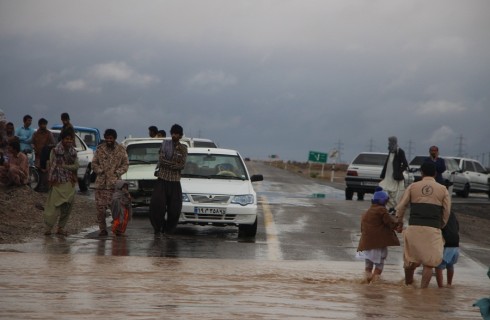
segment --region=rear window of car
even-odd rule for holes
[[[360,154],[353,160],[352,164],[359,165],[372,165],[383,166],[386,160],[387,156],[388,155],[380,154]]]
[[[211,148],[215,148],[217,147],[215,143],[210,141],[194,141],[193,144],[194,147]]]

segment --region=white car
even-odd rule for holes
[[[216,225],[231,225],[238,226],[240,235],[254,237],[257,230],[257,197],[251,182],[264,180],[262,175],[254,175],[250,176],[243,160],[237,151],[233,150],[216,148],[188,148],[188,154],[185,168],[182,172],[181,181],[183,196],[183,206],[179,220],[179,224]],[[157,163],[162,139],[148,138],[122,142],[126,146],[129,162],[129,169],[123,177],[128,183],[134,207],[145,206],[149,205],[156,180],[154,172]]]
[[[79,168],[77,173],[78,179],[78,183],[80,191],[87,191],[90,185],[91,179],[91,174],[92,168],[91,168],[94,152],[78,135],[75,135],[75,148],[77,151],[77,155],[79,164]],[[57,141],[61,130],[50,129],[56,141]]]
[[[380,176],[385,162],[388,155],[387,153],[373,152],[362,152],[357,155],[347,168],[345,179],[346,186],[345,191],[345,196],[346,200],[352,200],[354,193],[357,193],[357,200],[364,200],[365,193],[373,193],[381,180]]]
[[[201,138],[197,138],[187,137],[185,136],[181,138],[180,142],[185,144],[189,147],[196,147],[213,148],[217,148],[216,144],[213,140],[209,139]],[[149,137],[143,138],[139,138],[129,137],[121,142],[124,146],[128,145],[130,143],[141,141],[153,140],[161,142],[165,139],[169,141],[170,137],[162,138],[147,138]]]
[[[476,160],[467,158],[455,157],[446,157],[444,158],[454,159],[458,165],[461,171],[469,180],[470,187],[469,188],[469,192],[474,193],[487,193],[490,199],[490,176],[489,172],[485,169],[481,163]]]
[[[457,163],[453,158],[443,157],[446,167],[446,171],[442,173],[442,176],[446,185],[453,184],[453,192],[460,196],[467,198],[469,194],[470,190],[470,181],[467,176],[463,174],[459,168]],[[420,155],[416,156],[410,161],[409,166],[414,175],[414,180],[417,181],[421,180],[420,166],[424,163],[428,157],[427,155]]]

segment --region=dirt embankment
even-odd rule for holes
[[[43,216],[43,212],[40,206],[44,206],[47,197],[47,193],[38,193],[29,188],[25,187],[4,188],[0,187],[0,243],[14,243],[25,242],[35,238],[43,237],[44,229]],[[73,210],[69,221],[66,228],[69,234],[81,232],[84,229],[96,225],[95,201],[86,196],[80,195],[76,195]]]

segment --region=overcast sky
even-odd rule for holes
[[[329,152],[341,146],[341,160],[349,162],[360,151],[387,151],[387,137],[395,135],[407,154],[427,154],[430,145],[438,144],[442,155],[455,155],[460,152],[488,163],[490,156],[490,1],[426,1],[267,0],[83,1],[11,1],[0,0],[0,108],[16,126],[21,126],[23,114],[33,115],[35,128],[40,117],[48,118],[49,125],[59,123],[60,112],[70,112],[73,124],[116,129],[120,140],[125,136],[147,136],[148,125],[155,125],[168,131],[173,123],[181,123],[187,136],[212,138],[221,146],[239,150],[243,156],[264,159],[273,153],[286,160],[307,161],[309,151]]]

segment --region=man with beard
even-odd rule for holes
[[[116,142],[117,136],[117,132],[113,129],[107,129],[104,134],[105,141],[97,147],[92,163],[92,170],[96,173],[95,190],[95,196],[97,211],[97,218],[99,226],[99,236],[107,236],[106,211],[111,205],[115,184],[128,169],[129,163],[127,154],[125,148]]]
[[[181,170],[184,168],[187,156],[187,146],[179,142],[183,135],[183,129],[179,124],[174,124],[170,131],[172,140],[163,140],[160,150],[159,157],[159,170],[156,174],[158,179],[155,185],[150,203],[150,221],[154,229],[154,233],[156,237],[160,237],[161,232],[169,235],[173,233],[178,223],[182,207],[182,190],[180,182],[181,174]]]
[[[444,159],[439,157],[439,150],[437,146],[434,145],[430,147],[429,152],[429,157],[424,161],[428,162],[435,163],[434,164],[436,168],[436,175],[435,180],[439,183],[445,185],[444,180],[442,174],[446,171],[446,167]]]
[[[387,157],[380,177],[382,180],[379,184],[389,195],[389,200],[386,205],[390,212],[392,212],[396,206],[405,189],[405,184],[403,172],[408,169],[408,163],[406,159],[404,150],[398,147],[397,141],[397,137],[392,136],[388,138],[388,147],[389,153]]]

